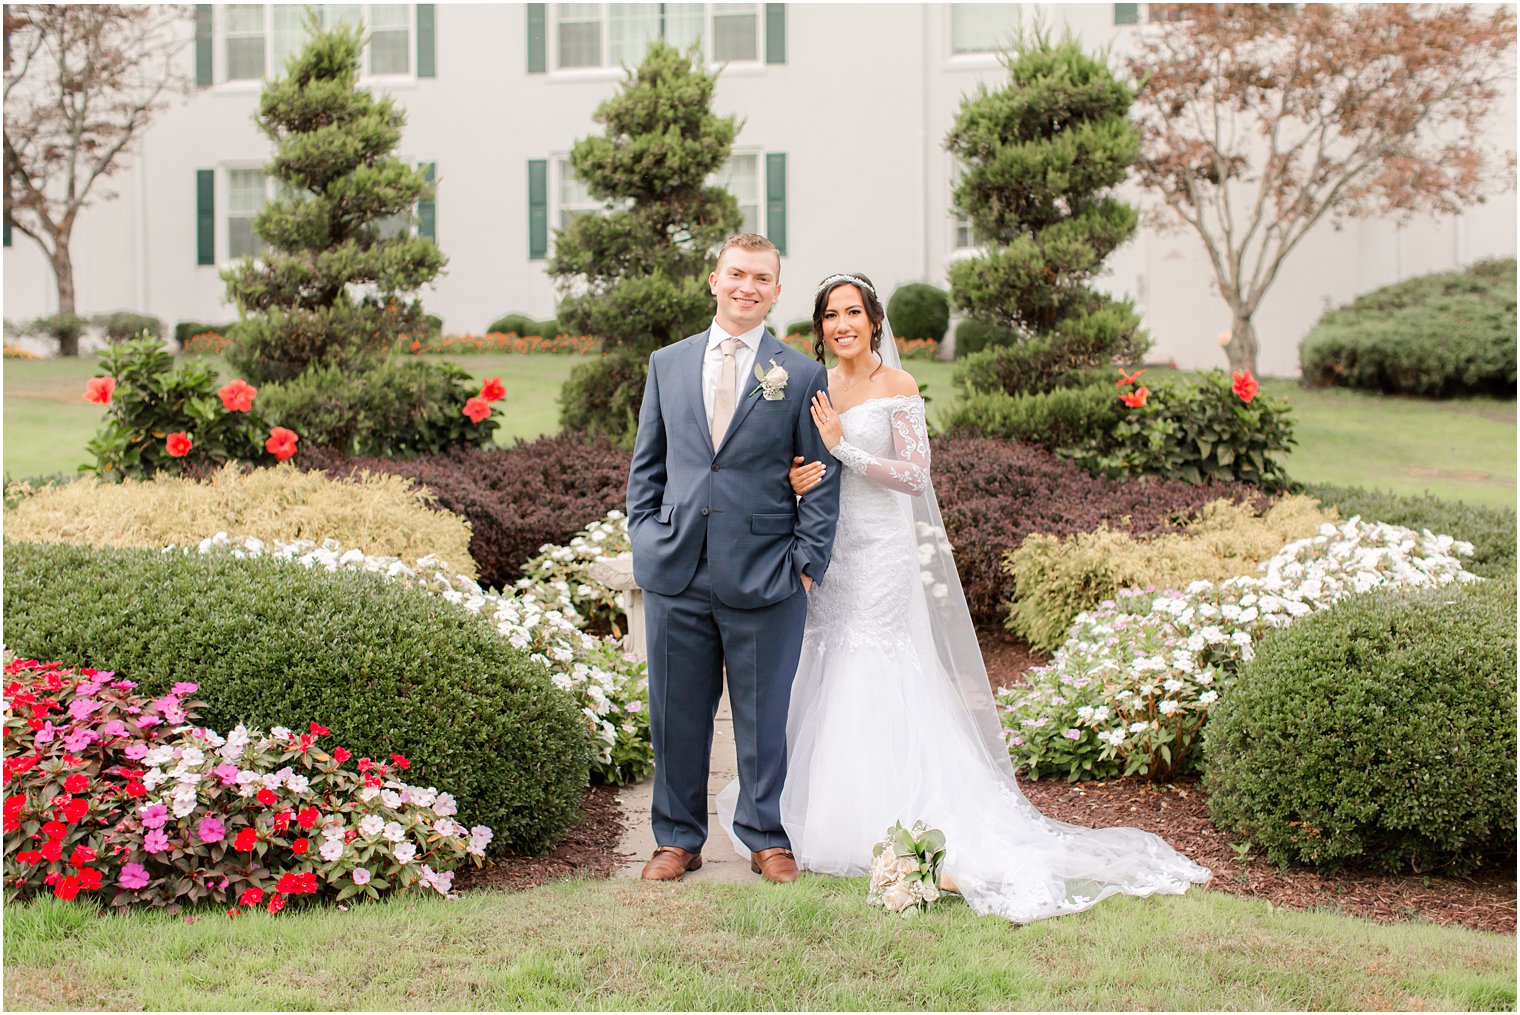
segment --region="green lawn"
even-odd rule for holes
[[[7,1009],[689,1010],[1284,1009],[1511,1009],[1516,1003],[1515,937],[1418,923],[1384,925],[1325,912],[1290,912],[1226,894],[1197,890],[1180,897],[1110,899],[1089,912],[1021,927],[994,917],[980,918],[953,899],[924,917],[903,920],[864,905],[864,881],[809,876],[789,887],[570,881],[520,894],[472,893],[453,903],[433,899],[285,912],[272,919],[259,910],[233,921],[214,911],[190,923],[158,913],[96,918],[93,908],[48,900],[6,907],[4,1001]]]
[[[1342,390],[1307,391],[1290,379],[1267,379],[1262,386],[1267,393],[1288,399],[1296,414],[1298,445],[1286,462],[1294,479],[1435,495],[1490,506],[1516,505],[1516,402],[1479,399],[1440,401],[1376,396]],[[81,400],[85,380],[99,371],[93,356],[75,360],[5,361],[3,471],[8,478],[73,471],[87,459],[83,447],[99,423],[100,409]],[[516,437],[531,438],[558,429],[557,390],[580,357],[556,355],[463,355],[448,358],[478,377],[501,376],[509,389],[506,401],[495,408],[503,422],[496,441],[509,445]],[[930,395],[932,419],[954,399],[953,363],[914,361],[907,365]]]

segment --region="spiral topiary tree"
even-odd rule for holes
[[[243,318],[231,330],[230,363],[255,383],[290,380],[315,364],[351,369],[370,365],[402,336],[424,330],[424,313],[415,291],[435,278],[447,261],[431,239],[408,235],[382,236],[382,221],[397,215],[410,215],[414,204],[433,190],[423,173],[394,156],[406,118],[392,100],[358,87],[363,30],[347,26],[324,31],[309,17],[310,42],[287,62],[285,75],[266,84],[255,121],[277,148],[267,171],[279,181],[278,193],[253,221],[254,233],[269,245],[264,253],[222,273],[230,298],[238,305]]]
[[[706,182],[727,160],[738,126],[733,118],[714,115],[711,106],[717,75],[703,70],[699,52],[683,53],[657,40],[617,94],[598,107],[594,119],[605,127],[604,133],[583,138],[572,147],[571,166],[593,196],[607,203],[607,213],[581,216],[556,233],[555,252],[547,267],[560,292],[558,315],[561,330],[598,337],[605,355],[576,367],[561,393],[561,422],[583,432],[603,432],[627,440],[634,429],[650,352],[703,329],[713,317],[713,301],[706,281],[713,253],[725,238],[742,229],[742,217],[733,195]]]
[[[1134,360],[1149,346],[1131,302],[1116,300],[1091,288],[1107,257],[1135,233],[1139,214],[1109,192],[1126,178],[1139,152],[1139,133],[1127,118],[1134,93],[1114,76],[1102,55],[1088,55],[1070,35],[1055,43],[1046,30],[1036,27],[1020,34],[1005,61],[1010,80],[999,89],[985,87],[965,99],[945,143],[965,168],[952,200],[957,213],[968,217],[981,254],[955,262],[948,271],[953,303],[972,319],[1002,329],[1015,357],[1039,363],[1038,373],[1060,387],[1065,371],[1107,366],[1116,360]]]

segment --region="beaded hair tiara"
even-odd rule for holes
[[[852,284],[869,291],[873,297],[877,295],[876,291],[871,284],[850,274],[835,274],[827,277],[820,283],[815,292],[815,296],[834,284],[844,282]]]

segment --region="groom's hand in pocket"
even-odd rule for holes
[[[800,576],[803,589],[805,594],[809,594],[813,583],[811,577],[805,573]]]

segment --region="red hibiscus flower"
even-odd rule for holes
[[[1135,382],[1135,381],[1148,370],[1142,369],[1132,374],[1127,375],[1121,370],[1121,378],[1115,382],[1117,386],[1126,386]]]
[[[491,409],[489,403],[483,398],[476,396],[468,399],[465,404],[462,413],[473,422],[478,424],[491,415]]]
[[[239,851],[250,851],[254,849],[257,843],[258,836],[256,830],[252,828],[245,828],[238,832],[234,840],[234,848]]]
[[[252,906],[257,904],[263,900],[264,894],[263,890],[258,887],[248,887],[241,895],[239,899],[239,903],[244,906]]]
[[[299,439],[298,435],[293,431],[284,427],[276,426],[271,429],[269,437],[265,445],[266,450],[273,454],[277,461],[282,462],[293,456],[297,451],[296,445]]]
[[[166,451],[169,456],[177,458],[186,456],[194,444],[186,432],[180,431],[169,434],[166,439]]]
[[[1232,387],[1234,394],[1246,403],[1251,402],[1259,391],[1258,383],[1249,370],[1245,371],[1237,371],[1233,373],[1233,383]]]
[[[84,395],[85,400],[95,404],[106,405],[111,403],[116,383],[115,378],[108,376],[89,378]]]
[[[292,852],[298,855],[304,855],[307,851],[309,847],[309,840],[304,837],[295,839],[291,846]]]
[[[88,787],[89,781],[88,777],[82,774],[77,773],[67,777],[64,781],[64,787],[66,791],[72,794],[82,794]]]
[[[69,857],[69,864],[78,868],[84,867],[93,861],[96,857],[96,851],[86,846],[81,845],[76,847]]]
[[[479,397],[487,402],[493,402],[504,398],[506,390],[499,376],[484,379]]]
[[[241,379],[236,379],[221,387],[218,392],[225,410],[232,412],[249,412],[258,390]]]
[[[297,817],[297,824],[304,829],[311,829],[320,817],[320,813],[316,807],[308,807],[300,810]]]
[[[1148,388],[1142,386],[1135,389],[1132,393],[1121,395],[1120,400],[1127,406],[1133,408],[1143,407],[1146,403],[1148,398],[1149,392]]]
[[[347,749],[340,746],[334,749],[333,754],[334,760],[340,764],[347,761],[351,757],[351,753]]]
[[[60,879],[54,885],[54,894],[59,898],[67,901],[76,898],[81,886],[80,878],[73,876],[69,876]]]
[[[261,805],[268,806],[272,805],[276,802],[277,796],[273,791],[267,788],[261,788],[256,795],[256,799]]]

